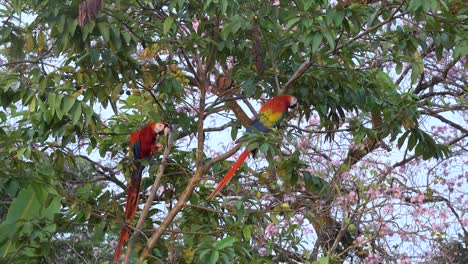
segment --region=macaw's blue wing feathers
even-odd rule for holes
[[[251,123],[250,127],[246,128],[246,132],[249,133],[255,132],[254,131],[254,129],[259,131],[263,133],[265,133],[269,131],[271,129],[267,127],[261,122],[257,119],[255,121]]]
[[[140,140],[137,140],[133,145],[133,156],[135,160],[139,159],[139,153],[141,153],[140,150]]]

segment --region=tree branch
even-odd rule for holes
[[[158,173],[151,188],[150,192],[135,228],[135,230],[129,240],[126,251],[124,260],[124,264],[129,263],[130,258],[131,254],[130,254],[134,244],[136,241],[138,234],[141,233],[141,229],[143,225],[145,219],[149,211],[156,194],[161,179],[164,173],[170,153],[173,142],[173,134],[171,131],[168,136],[167,146],[164,152],[159,168]]]

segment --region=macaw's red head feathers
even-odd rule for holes
[[[157,135],[167,135],[170,129],[170,128],[169,124],[162,122],[156,122],[149,125],[154,131]]]

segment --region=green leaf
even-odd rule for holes
[[[175,19],[175,17],[171,16],[170,16],[166,18],[163,23],[163,33],[166,34],[168,33],[174,23]]]
[[[74,105],[71,110],[71,114],[72,122],[73,125],[76,125],[80,119],[82,111],[81,102],[76,101]]]
[[[312,42],[312,52],[315,53],[319,48],[323,38],[323,35],[321,33],[317,32],[316,32],[313,37]]]
[[[227,247],[231,247],[236,241],[237,243],[237,238],[235,237],[230,236],[216,242],[214,246],[217,250],[221,250]]]
[[[224,15],[226,13],[228,5],[228,0],[220,0],[221,14],[222,15]]]
[[[56,96],[55,103],[55,112],[57,116],[60,120],[63,118],[64,113],[62,109],[62,105],[63,95],[60,94]]]
[[[304,11],[306,11],[316,2],[313,0],[305,0],[304,3]]]
[[[57,29],[59,33],[63,33],[64,28],[65,24],[66,17],[65,15],[61,15],[58,21],[57,25]]]
[[[406,139],[410,132],[408,129],[398,140],[397,145],[398,143],[398,148],[401,148]]]
[[[287,24],[286,25],[285,30],[288,31],[294,26],[298,23],[301,18],[302,17],[295,16],[297,17],[294,17],[288,20]]]
[[[220,253],[217,251],[212,251],[209,261],[209,263],[214,264],[216,264],[219,258]]]
[[[97,22],[97,27],[103,38],[105,42],[108,42],[110,38],[110,33],[109,26],[108,24],[103,22],[99,22],[98,24]]]
[[[13,201],[9,207],[5,222],[7,224],[14,224],[21,220],[29,220],[35,217],[39,216],[39,210],[41,206],[37,198],[34,190],[31,184],[29,187],[20,191],[18,195]]]
[[[329,264],[330,262],[330,261],[329,257],[323,257],[319,258],[317,261],[313,261],[312,264]]]
[[[72,107],[73,107],[76,100],[76,97],[69,95],[65,95],[62,101],[62,103],[61,107],[64,114],[68,113]]]
[[[242,228],[242,232],[244,239],[249,240],[251,238],[252,232],[252,227],[251,225],[247,225]]]
[[[334,38],[331,33],[330,31],[325,31],[324,30],[323,35],[326,39],[329,45],[331,50],[335,49],[335,42]]]
[[[237,122],[233,122],[231,128],[231,139],[234,140],[237,138],[238,130],[238,126]]]
[[[55,110],[56,102],[55,104],[56,98],[56,94],[54,93],[49,93],[48,96],[48,100],[47,100],[49,107],[49,109],[52,116],[55,112]]]

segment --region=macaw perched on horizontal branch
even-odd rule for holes
[[[254,129],[260,131],[258,132],[266,133],[272,128],[277,127],[286,116],[289,108],[292,108],[296,106],[298,101],[297,98],[291,95],[280,95],[273,98],[264,104],[261,108],[258,116],[250,125],[246,130],[248,133],[252,133]],[[247,157],[249,153],[248,147],[241,154],[231,169],[222,180],[218,185],[214,191],[209,195],[208,199],[211,199],[216,196],[229,181],[230,181],[234,174]]]
[[[144,159],[149,160],[156,150],[161,150],[163,146],[159,143],[156,143],[156,139],[158,135],[165,135],[169,132],[170,128],[168,124],[163,122],[156,122],[148,125],[130,135],[130,146],[136,165],[136,169],[132,172],[130,182],[127,191],[127,199],[125,209],[125,225],[122,230],[117,248],[114,257],[113,263],[115,263],[119,260],[123,243],[127,241],[129,236],[129,228],[127,225],[133,222],[138,204],[139,193],[142,175],[145,166],[139,161]]]

